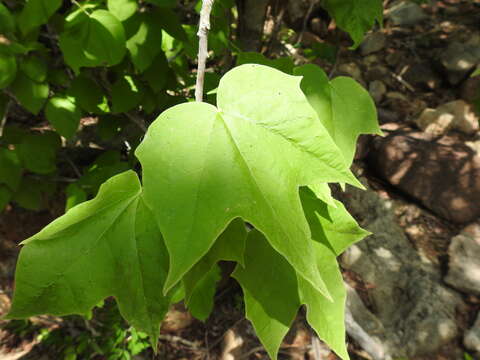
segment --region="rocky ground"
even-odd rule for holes
[[[324,59],[315,60],[333,75],[350,75],[368,88],[378,106],[379,118],[386,136],[382,138],[363,137],[360,141],[354,168],[369,190],[363,191],[352,189],[335,192],[361,224],[374,234],[350,249],[340,259],[349,292],[347,319],[350,348],[353,358],[379,360],[398,359],[459,360],[480,357],[480,136],[479,127],[480,97],[480,77],[470,77],[480,63],[480,0],[431,1],[420,5],[414,2],[386,0],[385,27],[370,33],[357,51],[343,50],[337,53],[335,66]],[[180,308],[173,309],[162,331],[159,359],[267,359],[250,326],[243,318],[238,286],[230,282],[224,284],[217,295],[215,312],[205,324],[196,321]],[[55,211],[32,214],[17,208],[0,216],[0,315],[8,309],[18,242],[35,232],[58,215]],[[52,359],[52,349],[39,343],[38,333],[21,334],[4,322],[0,326],[0,359]],[[313,334],[300,313],[281,350],[281,359],[337,359]],[[95,324],[86,324],[78,320],[67,322],[60,319],[39,318],[32,321],[40,327],[68,327],[70,333],[88,332],[95,337]],[[332,31],[322,24],[323,19],[312,16],[301,41],[308,46],[331,36]],[[154,357],[148,354],[137,359]]]

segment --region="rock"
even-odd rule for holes
[[[443,345],[455,339],[458,331],[455,316],[457,306],[462,304],[461,297],[453,291],[442,285],[440,270],[432,264],[423,262],[395,220],[392,208],[392,202],[382,199],[372,190],[363,191],[347,186],[347,191],[338,195],[348,209],[361,225],[373,234],[364,240],[350,247],[341,258],[342,267],[359,275],[364,282],[368,284],[368,296],[373,314],[381,323],[385,331],[372,320],[352,311],[353,317],[369,335],[381,340],[384,348],[394,359],[405,357],[410,358],[428,354],[430,359],[435,358],[434,354]]]
[[[411,26],[415,25],[419,23],[427,18],[427,16],[421,7],[417,4],[413,2],[407,1],[400,1],[388,10],[387,17],[389,17],[394,25],[403,26]]]
[[[389,53],[388,53],[385,59],[388,65],[392,66],[393,67],[397,66],[404,58],[405,54],[401,51],[399,51],[396,49]]]
[[[350,76],[356,80],[361,83],[365,83],[362,77],[362,72],[358,65],[354,62],[340,64],[337,71],[339,75],[343,75]]]
[[[395,132],[384,138],[376,138],[367,160],[372,170],[385,180],[413,198],[438,215],[453,222],[460,223],[469,223],[480,216],[480,157],[470,148],[461,141],[449,136],[445,136],[436,142],[430,140],[429,136],[421,132],[409,131]]]
[[[394,100],[399,100],[404,102],[408,102],[409,100],[406,96],[399,92],[393,91],[386,93],[386,95],[387,99]]]
[[[427,90],[433,90],[438,88],[441,84],[441,80],[438,74],[434,71],[429,63],[417,63],[419,64],[414,64],[407,69],[403,77],[408,83],[416,87],[420,87]]]
[[[461,233],[453,238],[448,251],[449,255],[449,269],[445,281],[452,286],[464,292],[471,294],[480,295],[480,223],[474,223],[465,228]]]
[[[435,109],[427,108],[422,113],[415,121],[416,125],[427,134],[433,137],[441,136],[452,129],[460,131],[467,135],[474,135],[479,129],[479,119],[469,105],[464,100],[457,100],[445,104]]]
[[[386,36],[384,33],[380,32],[373,32],[366,36],[360,47],[360,51],[361,55],[365,56],[379,51],[383,49],[385,46],[386,40]]]
[[[472,42],[464,43],[455,41],[450,43],[450,44],[441,56],[441,63],[447,73],[448,81],[453,85],[459,84],[467,75],[480,61],[480,46],[473,41]]]
[[[462,84],[461,89],[461,98],[467,102],[472,103],[480,100],[480,76],[473,76],[475,77],[470,77],[465,80]],[[477,69],[480,71],[480,65]]]
[[[479,314],[472,328],[467,331],[464,336],[464,344],[466,348],[473,351],[477,353],[480,353],[480,314]]]
[[[389,80],[391,79],[391,71],[385,66],[381,65],[377,65],[371,67],[366,71],[365,76],[368,81],[379,80],[380,80],[389,84]]]
[[[376,103],[380,103],[387,91],[387,87],[386,86],[382,81],[378,80],[373,80],[369,85],[369,92],[372,97],[375,101]]]

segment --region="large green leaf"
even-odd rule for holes
[[[13,82],[16,76],[17,72],[17,64],[16,59],[13,55],[5,53],[0,52],[0,89],[6,88],[8,86]]]
[[[31,79],[21,72],[19,72],[15,80],[11,85],[11,90],[12,92],[23,107],[32,113],[36,115],[40,112],[44,105],[48,97],[49,91],[49,87],[48,83],[39,83]]]
[[[361,42],[366,31],[372,28],[376,21],[381,25],[383,18],[383,0],[324,0],[322,3],[323,6],[335,20],[338,26],[343,30],[349,33],[354,42],[354,47],[358,46]]]
[[[324,71],[316,65],[310,64],[294,69],[294,74],[303,76],[301,87],[322,123],[328,131],[343,154],[346,163],[350,166],[353,160],[356,148],[356,140],[360,134],[382,134],[378,125],[376,107],[368,92],[352,78],[344,77],[338,77],[330,81]]]
[[[62,95],[58,95],[51,98],[48,102],[45,109],[45,114],[47,119],[51,123],[58,133],[66,138],[71,138],[76,132],[78,128],[81,117],[81,110],[76,106],[75,98]]]
[[[40,232],[24,242],[16,269],[16,284],[12,308],[7,318],[21,318],[46,313],[55,315],[78,314],[86,314],[103,299],[109,296],[115,296],[122,314],[136,328],[149,334],[154,345],[158,336],[160,325],[169,305],[169,299],[161,294],[168,264],[168,259],[161,235],[141,197],[141,187],[136,175],[132,170],[111,178],[103,185],[95,199],[78,205],[50,224]]]
[[[246,262],[245,267],[237,266],[233,275],[239,282],[243,290],[247,317],[252,323],[259,338],[272,359],[276,359],[279,347],[298,311],[302,303],[307,305],[307,320],[320,337],[324,341],[344,360],[349,359],[345,344],[345,336],[344,313],[346,294],[341,274],[336,259],[335,254],[322,244],[318,242],[313,242],[313,248],[315,263],[322,275],[331,296],[331,300],[327,299],[302,277],[298,275],[290,264],[270,246],[268,242],[260,232],[254,230],[249,234],[245,256]]]
[[[164,237],[171,259],[169,274],[165,286],[166,291],[177,283],[209,249],[232,219],[240,216],[265,234],[272,246],[288,260],[303,277],[327,297],[328,291],[316,267],[309,226],[304,216],[298,192],[299,187],[316,181],[358,183],[345,164],[341,153],[307,101],[299,86],[301,79],[261,65],[243,65],[228,72],[221,80],[217,95],[218,107],[203,103],[189,103],[178,105],[164,112],[150,127],[143,142],[137,149],[136,154],[142,163],[145,198],[152,209]]]
[[[217,264],[202,278],[195,288],[190,298],[188,305],[188,309],[193,316],[202,321],[204,321],[208,318],[214,307],[214,298],[217,284],[221,279],[221,269]]]
[[[139,24],[136,33],[128,40],[126,45],[130,54],[131,59],[137,71],[141,73],[147,69],[152,63],[155,58],[162,50],[160,45],[162,41],[162,29],[160,20],[156,18],[155,14],[147,13],[139,15]]]
[[[89,15],[82,14],[65,23],[65,30],[60,36],[59,44],[65,58],[65,62],[77,73],[80,67],[110,66],[115,65],[121,62],[126,52],[126,45],[125,32],[122,24],[116,17],[106,10],[96,10]]]
[[[46,23],[53,14],[58,10],[62,3],[62,0],[27,0],[25,5],[18,17],[18,23],[19,27],[23,34],[26,34],[37,27]]]

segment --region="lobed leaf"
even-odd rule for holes
[[[162,233],[172,260],[165,288],[169,290],[206,254],[216,239],[234,218],[241,217],[264,233],[274,248],[279,252],[317,289],[328,297],[328,292],[314,264],[310,230],[302,210],[297,187],[316,181],[358,183],[345,164],[340,152],[306,100],[299,86],[301,79],[261,65],[243,65],[232,70],[222,78],[217,94],[218,108],[204,103],[189,103],[178,105],[164,112],[150,127],[136,154],[142,164],[145,199],[153,211]]]
[[[35,235],[23,242],[23,246],[17,266],[14,299],[8,318],[22,318],[40,314],[51,314],[55,315],[78,314],[85,315],[100,301],[109,296],[115,296],[123,317],[139,330],[143,331],[150,335],[152,342],[156,345],[160,324],[169,306],[169,298],[160,296],[168,265],[168,258],[161,236],[148,208],[141,199],[141,187],[136,174],[131,170],[109,179],[101,188],[96,198],[76,206]]]

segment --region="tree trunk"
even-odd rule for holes
[[[239,19],[238,30],[237,34],[241,49],[244,51],[260,51],[262,44],[262,38],[266,14],[268,3],[269,5],[270,0],[236,0]]]

